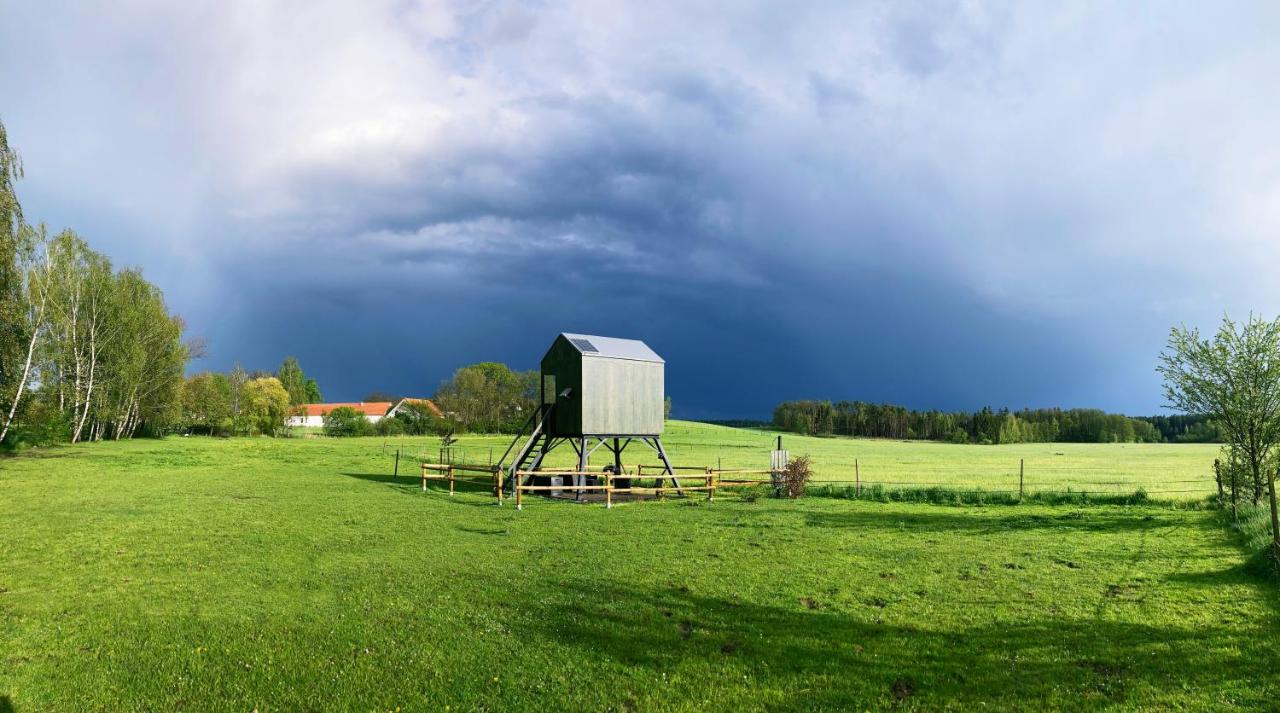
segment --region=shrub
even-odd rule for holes
[[[282,429],[289,407],[289,394],[275,377],[265,377],[251,380],[245,384],[243,393],[242,416],[246,418],[251,429],[266,435],[275,435]]]
[[[406,425],[404,421],[398,418],[383,418],[373,425],[373,429],[376,434],[382,436],[393,436],[406,434]]]
[[[798,498],[804,494],[806,487],[812,476],[811,463],[809,456],[798,456],[787,463],[786,467],[782,472],[781,484],[783,493],[790,498]]]
[[[326,414],[323,420],[323,427],[326,435],[340,437],[366,435],[370,429],[370,425],[363,414],[351,407],[338,407]]]
[[[9,448],[16,450],[23,446],[45,446],[69,440],[72,427],[70,420],[64,413],[43,399],[33,399],[25,418],[10,431],[6,440],[0,447]]]

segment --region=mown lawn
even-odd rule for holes
[[[519,513],[476,491],[422,493],[412,479],[391,480],[380,440],[169,439],[59,448],[0,460],[0,710],[444,710],[534,710],[1023,709],[1273,709],[1280,698],[1280,589],[1245,572],[1245,553],[1211,511],[1148,507],[945,506],[854,502],[834,499],[678,501],[603,507],[537,500]]]

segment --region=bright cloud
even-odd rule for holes
[[[1278,10],[1266,4],[1138,6],[946,3],[425,3],[395,2],[134,3],[100,12],[69,3],[6,7],[0,37],[0,113],[31,169],[23,188],[30,213],[75,226],[122,261],[144,264],[220,357],[269,362],[314,345],[319,368],[351,398],[375,387],[427,389],[461,360],[491,356],[532,363],[548,334],[564,329],[626,332],[664,341],[692,365],[672,378],[694,414],[762,413],[776,397],[811,396],[888,399],[942,407],[1061,404],[1151,410],[1159,404],[1151,363],[1169,325],[1235,311],[1280,312],[1280,157],[1272,135],[1280,119],[1280,96],[1269,90],[1280,64],[1280,47],[1269,38]],[[323,351],[321,332],[339,337],[383,333],[414,355],[387,357],[387,384],[361,386],[343,365],[365,356],[349,350]],[[724,380],[811,359],[759,341],[785,337],[823,351],[828,370],[802,369],[748,398]],[[731,345],[737,363],[710,376],[699,345]],[[955,351],[986,355],[956,371]],[[359,326],[334,315],[359,307]]]

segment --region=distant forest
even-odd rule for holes
[[[914,411],[898,405],[843,401],[837,402],[808,400],[783,402],[774,409],[772,426],[779,430],[816,436],[835,435],[926,440],[984,444],[1042,442],[1121,443],[1148,442],[1216,442],[1221,439],[1217,424],[1203,417],[1179,415],[1135,418],[1094,409],[1025,409],[1015,412],[985,408],[977,412]]]

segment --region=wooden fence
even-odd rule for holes
[[[708,501],[713,501],[717,489],[758,485],[772,483],[774,472],[769,470],[719,470],[706,467],[672,467],[673,471],[686,474],[679,477],[702,483],[698,485],[687,484],[649,487],[633,485],[631,481],[647,478],[668,478],[672,475],[662,466],[647,466],[649,473],[645,473],[646,466],[639,465],[634,473],[615,473],[604,471],[551,470],[529,471],[518,471],[515,495],[517,509],[523,509],[524,493],[535,493],[549,491],[583,493],[603,493],[605,507],[611,509],[615,495],[655,495],[661,500],[669,493],[706,492]],[[528,485],[521,482],[527,477],[538,475],[556,475],[583,478],[591,477],[604,482],[588,485]],[[769,475],[770,480],[746,479],[745,475]],[[620,487],[616,484],[617,479],[627,481],[627,485]],[[726,474],[739,477],[723,478]]]
[[[421,480],[423,492],[427,490],[428,480],[444,480],[448,482],[450,497],[455,493],[456,483],[459,479],[468,482],[489,482],[499,505],[503,502],[502,473],[498,466],[480,465],[421,463]]]
[[[645,478],[666,479],[672,477],[662,465],[637,465],[634,473],[615,473],[604,471],[581,471],[569,469],[547,469],[535,471],[517,471],[516,476],[515,497],[517,509],[522,509],[525,493],[551,492],[603,493],[606,508],[611,508],[615,495],[653,495],[662,500],[670,493],[705,492],[709,501],[713,500],[717,489],[776,483],[776,470],[723,470],[706,467],[672,467],[677,477],[693,480],[701,484],[688,484],[647,487],[634,485],[629,482]],[[430,481],[447,481],[450,496],[455,494],[457,481],[488,485],[500,506],[504,500],[503,485],[504,472],[496,466],[440,463],[421,463],[421,488],[425,492]],[[593,478],[603,482],[588,485],[535,485],[522,483],[527,477],[539,475],[569,477],[576,479]],[[622,488],[617,483],[618,479],[628,481]],[[747,476],[768,476],[768,479],[751,478]]]

